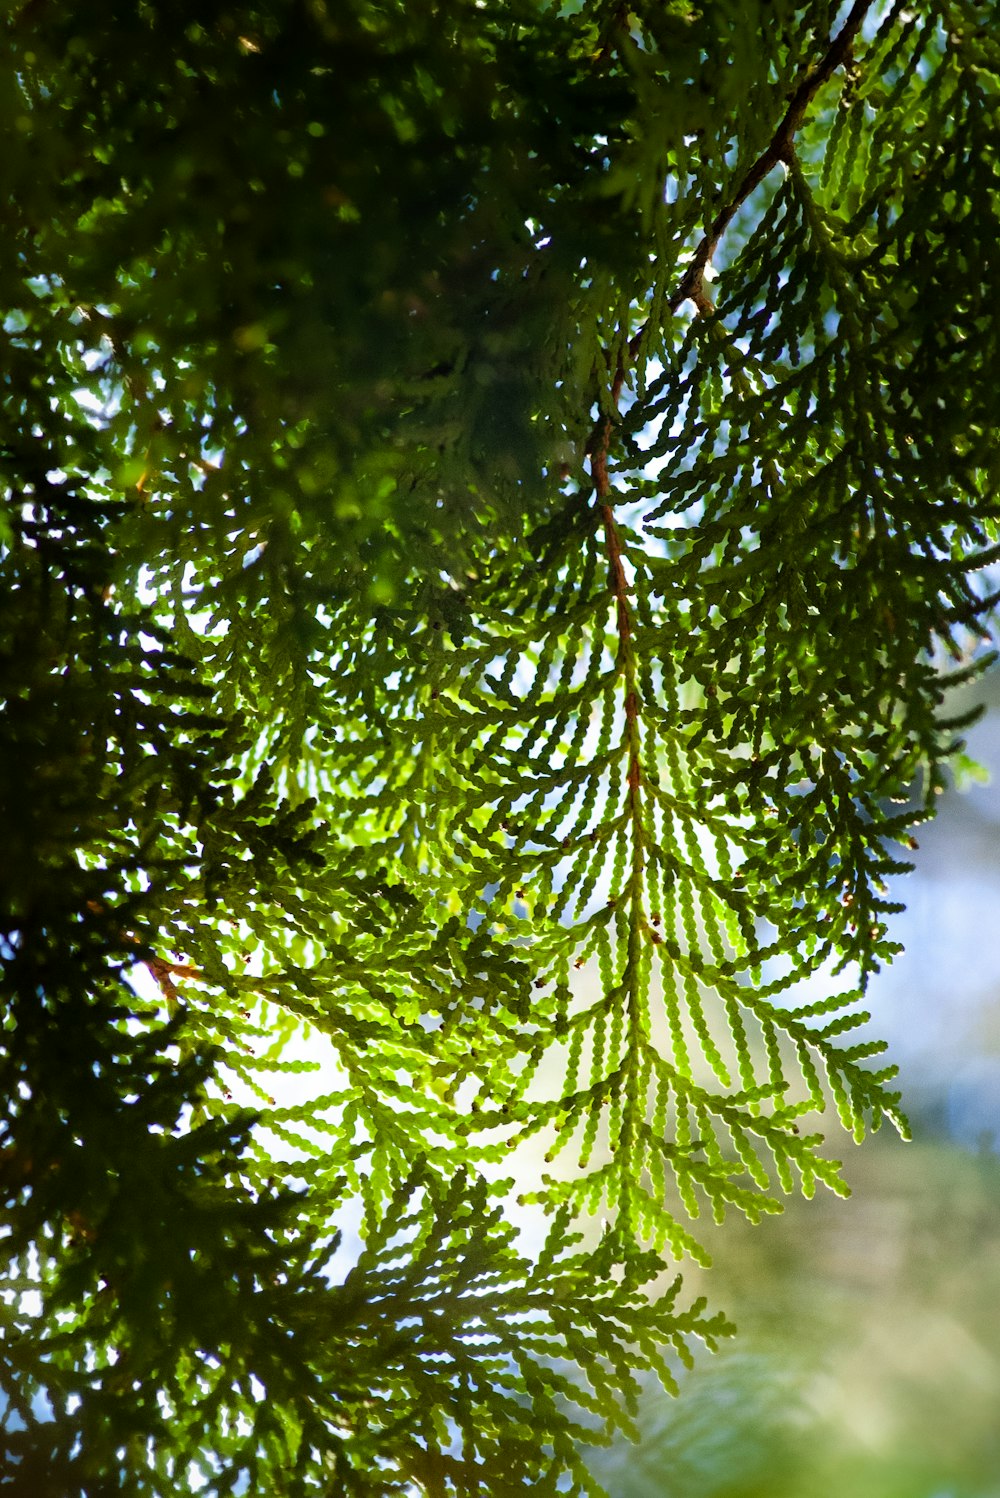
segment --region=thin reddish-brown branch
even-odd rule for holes
[[[853,43],[873,0],[856,0],[850,12],[819,64],[807,74],[793,94],[787,109],[768,146],[752,164],[725,205],[716,215],[698,246],[680,282],[668,302],[671,311],[675,313],[685,300],[693,300],[700,313],[710,306],[703,290],[704,273],[726,228],[745,201],[777,164],[790,161],[796,133],[803,123],[808,106],[819,89],[848,57]],[[629,343],[629,354],[634,357],[640,346],[649,324],[644,324]]]

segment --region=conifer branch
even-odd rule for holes
[[[615,599],[619,642],[619,659],[626,681],[625,709],[629,748],[628,783],[631,809],[636,816],[641,773],[638,736],[638,698],[636,688],[636,662],[632,643],[633,625],[628,595],[628,584],[623,565],[620,536],[614,519],[608,463],[614,415],[609,414],[600,424],[596,441],[590,453],[592,479],[604,530],[611,590]],[[624,377],[624,366],[619,362],[610,392],[612,412],[617,414]]]
[[[644,1044],[643,1006],[641,990],[642,938],[645,927],[643,904],[645,852],[641,797],[641,747],[638,666],[634,645],[634,623],[627,576],[624,568],[620,533],[614,519],[608,461],[614,418],[610,413],[600,425],[598,439],[591,453],[591,472],[604,532],[611,590],[615,600],[618,638],[618,665],[624,684],[625,737],[627,749],[627,814],[632,846],[627,890],[628,932],[623,979],[629,1037],[625,1062],[625,1101],[616,1153],[622,1163],[619,1205],[623,1221],[634,1231],[632,1200],[633,1177],[630,1168],[635,1132],[643,1117],[642,1053]],[[611,411],[617,414],[625,370],[620,360],[610,389]]]
[[[809,105],[820,88],[849,56],[855,38],[873,1],[856,0],[850,13],[819,64],[807,74],[793,94],[790,103],[769,144],[745,174],[727,204],[718,212],[698,246],[678,286],[666,303],[672,313],[676,313],[685,300],[691,300],[701,316],[713,310],[703,290],[704,273],[724,232],[740,208],[777,164],[789,163],[797,131],[801,128]],[[628,343],[629,355],[635,358],[649,326],[648,319]]]
[[[0,1171],[10,1222],[3,1312],[23,1429],[0,1428],[0,1465],[51,1449],[53,1461],[14,1474],[24,1491],[65,1491],[69,1469],[163,1498],[199,1479],[208,1496],[295,1480],[355,1493],[377,1476],[390,1488],[597,1491],[576,1448],[626,1430],[645,1369],[677,1388],[658,1348],[719,1335],[720,1322],[648,1294],[669,1258],[706,1258],[685,1220],[779,1211],[778,1191],[846,1190],[813,1120],[833,1106],[853,1137],[904,1118],[860,1003],[868,977],[893,956],[891,891],[961,730],[933,653],[996,603],[975,575],[998,559],[994,405],[999,195],[993,137],[1000,69],[973,0],[951,0],[947,29],[916,8],[849,0],[834,39],[816,7],[727,19],[711,35],[676,8],[601,0],[523,10],[515,40],[501,6],[441,21],[432,8],[345,0],[334,28],[315,7],[249,7],[245,23],[179,27],[170,7],[137,7],[123,31],[47,2],[16,0],[6,82],[17,125],[3,208],[19,250],[4,306],[7,520],[0,514],[0,664],[4,669],[7,910],[1,923]],[[557,1171],[521,1199],[549,1213],[550,1234],[532,1263],[515,1251],[503,1163],[522,1140],[543,1140]],[[303,1025],[336,1072],[277,1104],[260,1086],[270,1071],[311,1071],[293,1044]],[[365,1243],[343,1285],[329,1279],[338,1220],[363,1218]],[[864,55],[856,108],[834,103],[853,45]],[[259,1129],[224,1084],[233,1077],[263,1104]],[[714,255],[727,263],[722,321],[706,275]],[[579,1221],[601,1209],[609,1230],[584,1253]],[[684,169],[662,198],[664,159],[680,135]],[[562,489],[587,426],[577,500]],[[139,967],[158,987],[137,995],[122,977]],[[35,1421],[42,1389],[58,1418]]]
[[[204,972],[192,964],[177,962],[154,953],[142,959],[142,964],[159,987],[170,1005],[176,1005],[179,996],[174,979],[179,978],[190,979],[204,984],[209,981]],[[142,939],[132,931],[120,929],[118,934],[122,940],[133,946],[142,946]],[[107,908],[101,900],[91,899],[86,902],[87,909],[94,915],[101,916]]]
[[[159,986],[169,1004],[176,1004],[179,997],[174,978],[189,978],[203,983],[207,981],[204,974],[198,969],[188,964],[175,963],[154,956],[146,960],[144,965]]]

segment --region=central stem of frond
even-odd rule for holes
[[[597,507],[603,525],[610,588],[615,600],[618,643],[617,664],[624,692],[624,733],[628,818],[631,853],[627,890],[627,943],[622,986],[627,998],[629,1031],[626,1094],[619,1148],[621,1159],[630,1159],[634,1143],[634,1130],[642,1113],[641,1081],[644,1034],[643,961],[645,838],[641,792],[642,782],[640,716],[634,609],[623,560],[622,539],[615,521],[608,463],[613,417],[609,415],[599,428],[590,455]],[[627,1221],[633,1209],[627,1169],[623,1177],[621,1209]],[[612,385],[612,407],[616,410],[623,380],[621,366]]]
[[[639,703],[632,608],[622,554],[621,539],[614,517],[608,461],[613,419],[610,414],[600,426],[590,453],[591,472],[599,511],[602,521],[609,566],[609,581],[616,605],[618,644],[618,661],[625,688],[626,739],[628,748],[627,784],[629,791],[629,804],[634,830],[634,851],[639,860],[634,895],[640,894],[638,874],[641,869],[642,846],[639,792],[641,779],[639,717]],[[616,411],[625,374],[620,365],[611,388],[612,406]]]

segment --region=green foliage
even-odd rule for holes
[[[594,1492],[580,1449],[631,1427],[639,1379],[729,1328],[663,1285],[661,1253],[702,1255],[688,1219],[778,1211],[782,1192],[845,1189],[819,1127],[830,1104],[855,1138],[903,1117],[861,1003],[868,976],[893,954],[890,894],[962,725],[943,710],[948,684],[979,670],[996,539],[998,39],[986,5],[775,4],[352,0],[216,5],[28,1],[4,21],[0,184],[10,251],[3,263],[2,777],[4,1329],[3,1492],[423,1493]],[[505,1213],[510,1171],[537,1146],[546,1162],[522,1200],[548,1223],[542,1250],[527,1257]],[[269,1077],[293,1071],[303,1026],[330,1063],[305,1101],[272,1101]],[[341,1284],[329,1265],[351,1201],[364,1215],[362,1256]]]
[[[788,1214],[759,1231],[735,1222],[720,1234],[710,1278],[735,1312],[741,1335],[715,1357],[699,1359],[678,1400],[667,1399],[651,1382],[640,1401],[641,1448],[621,1442],[590,1457],[594,1471],[614,1498],[799,1498],[804,1493],[850,1493],[858,1498],[930,1498],[938,1492],[985,1498],[994,1490],[998,1461],[998,1277],[1000,1273],[1000,1173],[996,1156],[926,1141],[906,1147],[886,1136],[855,1159],[855,1199],[789,1203]]]

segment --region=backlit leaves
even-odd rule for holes
[[[905,1120],[863,1002],[868,977],[892,956],[896,888],[962,726],[946,694],[979,670],[996,553],[997,45],[985,6],[773,5],[396,5],[25,7],[5,22],[3,203],[13,251],[4,263],[2,696],[4,1042],[0,1163],[5,1205],[3,1478],[25,1490],[238,1491],[460,1494],[594,1490],[580,1447],[628,1431],[640,1378],[652,1369],[672,1388],[678,1365],[728,1328],[662,1280],[662,1258],[702,1257],[696,1219],[777,1211],[784,1192],[846,1189],[824,1138],[834,1114],[853,1137]],[[507,1203],[516,1195],[541,1247],[518,1243]]]

